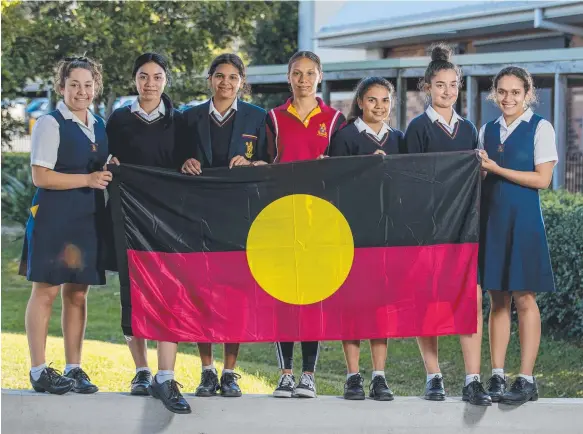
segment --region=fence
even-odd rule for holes
[[[2,152],[30,152],[31,148],[31,135],[24,135],[16,137],[8,143],[2,142]]]
[[[576,192],[583,193],[583,152],[578,149],[567,152],[566,162],[565,183],[565,189],[571,192]]]

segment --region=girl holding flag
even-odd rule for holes
[[[103,170],[108,154],[108,143],[103,120],[90,112],[89,108],[102,87],[101,65],[86,57],[71,57],[58,62],[54,89],[64,97],[54,111],[38,119],[32,133],[31,155],[32,177],[36,189],[26,227],[23,255],[20,272],[33,282],[31,295],[26,308],[25,323],[31,359],[30,381],[35,392],[47,392],[60,395],[70,391],[83,394],[96,393],[98,388],[81,367],[81,356],[87,318],[87,296],[90,285],[105,285],[105,271],[99,264],[100,241],[104,234],[101,222],[104,216],[104,190],[112,178],[111,172]],[[53,303],[60,291],[62,299],[62,328],[64,340],[66,365],[63,375],[46,364],[45,353],[49,322]]]
[[[381,77],[366,77],[359,82],[356,89],[347,123],[336,135],[332,141],[328,155],[335,156],[364,155],[377,154],[386,155],[403,153],[404,137],[403,132],[391,128],[387,123],[395,93],[392,83]]]
[[[308,51],[301,51],[294,54],[288,62],[288,79],[293,95],[286,103],[271,110],[267,118],[267,134],[270,160],[279,163],[317,159],[327,156],[331,140],[345,120],[341,112],[326,105],[321,99],[316,97],[318,84],[322,81],[323,75],[320,59],[315,53]],[[303,365],[300,380],[296,387],[293,373],[293,342],[276,343],[279,368],[283,371],[273,395],[277,397],[288,398],[294,396],[312,398],[316,396],[316,389],[314,375],[320,348],[318,342],[302,342]]]
[[[208,83],[212,96],[207,102],[184,111],[184,127],[181,140],[182,173],[193,175],[200,175],[204,168],[266,165],[267,153],[265,122],[265,110],[241,100],[238,96],[241,90],[245,89],[246,68],[240,57],[234,54],[221,54],[212,61],[208,71]],[[224,367],[220,380],[213,362],[212,343],[198,343],[202,367],[201,382],[195,391],[196,396],[205,397],[213,396],[218,392],[225,397],[241,397],[241,391],[237,383],[240,375],[234,372],[240,343],[224,343]]]
[[[494,78],[490,97],[502,111],[502,116],[482,126],[479,136],[483,169],[487,171],[482,190],[479,273],[482,286],[490,294],[491,306],[489,322],[492,376],[488,382],[488,391],[493,401],[516,405],[538,399],[538,389],[533,372],[541,337],[541,319],[536,300],[536,292],[555,292],[554,281],[546,235],[540,205],[539,190],[549,188],[554,167],[558,160],[554,129],[550,123],[533,112],[530,108],[536,99],[532,76],[522,67],[510,66],[501,70]],[[515,304],[518,314],[521,355],[520,373],[508,390],[504,368],[505,358],[510,336],[512,299]]]
[[[391,106],[394,99],[394,87],[389,81],[381,77],[367,77],[358,82],[347,123],[336,135],[332,141],[329,152],[330,156],[342,156],[380,154],[381,155],[402,153],[403,135],[401,131],[390,128],[386,122],[390,115]],[[390,401],[394,398],[393,393],[386,382],[385,373],[385,366],[387,354],[387,339],[370,339],[370,345],[373,364],[372,379],[370,385],[369,396],[375,400],[384,401]],[[344,388],[344,398],[350,400],[365,400],[365,394],[363,385],[364,381],[359,371],[360,340],[342,341],[347,365],[347,378]]]
[[[132,105],[120,108],[112,113],[107,124],[107,132],[110,144],[110,151],[113,156],[112,162],[118,164],[123,163],[165,168],[177,170],[180,164],[176,155],[177,149],[176,145],[178,128],[182,115],[174,108],[170,99],[163,91],[170,78],[168,61],[161,54],[148,52],[141,55],[135,60],[132,74],[139,96]],[[158,371],[153,379],[147,361],[147,349],[146,340],[142,338],[128,337],[128,345],[136,366],[136,373],[131,383],[131,395],[150,395],[161,400],[165,407],[172,412],[182,414],[191,412],[191,408],[180,392],[179,385],[174,379],[174,372],[177,350],[177,342],[158,342]]]
[[[428,93],[431,102],[425,112],[411,121],[405,134],[407,153],[444,152],[476,149],[478,143],[477,130],[473,124],[456,113],[453,107],[457,100],[462,77],[460,68],[449,60],[453,51],[446,44],[437,44],[431,50],[431,61],[426,70],[422,84],[423,90]],[[486,406],[491,405],[491,400],[480,381],[482,326],[482,291],[478,284],[477,291],[477,333],[470,335],[461,335],[460,339],[466,371],[465,384],[462,391],[462,399],[472,404]],[[425,364],[427,373],[425,393],[425,399],[437,401],[445,400],[445,389],[438,361],[438,338],[430,336],[416,338]]]

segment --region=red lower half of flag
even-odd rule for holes
[[[128,261],[131,301],[131,326],[135,336],[161,341],[200,342],[257,342],[343,340],[397,337],[431,336],[475,333],[477,329],[477,261],[478,247],[476,243],[422,246],[355,248],[353,263],[347,278],[337,291],[324,300],[309,305],[295,305],[280,301],[261,288],[250,271],[245,251],[174,253],[128,250]]]

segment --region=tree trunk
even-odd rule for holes
[[[108,119],[112,112],[114,103],[115,103],[116,97],[115,93],[111,92],[107,95],[106,103],[105,118]]]

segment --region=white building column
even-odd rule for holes
[[[470,120],[479,130],[480,126],[478,125],[479,115],[479,103],[478,82],[477,78],[473,76],[467,76],[465,80],[466,80],[466,97],[467,115],[467,119]]]
[[[555,131],[559,163],[555,166],[552,184],[553,189],[563,188],[565,184],[565,172],[567,152],[567,103],[566,99],[567,89],[567,76],[555,72],[554,83],[554,101],[553,124]]]
[[[397,100],[395,110],[396,108],[396,128],[404,132],[405,132],[407,125],[407,78],[402,75],[402,71],[399,70],[396,80],[396,96]]]
[[[321,83],[321,87],[322,99],[325,104],[329,106],[331,103],[331,82],[324,79]]]
[[[314,29],[315,25],[315,2],[311,0],[300,0],[298,7],[298,51],[315,51]]]

